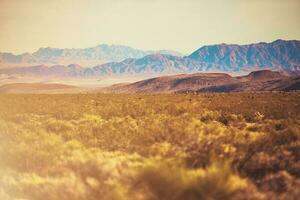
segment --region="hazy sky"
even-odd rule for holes
[[[147,50],[168,49],[176,50],[185,53],[189,53],[203,45],[219,43],[237,43],[241,44],[262,41],[269,42],[279,38],[286,39],[300,39],[300,0],[0,0],[0,51],[19,53],[36,51],[39,47],[82,48],[95,46],[102,43],[126,45]]]

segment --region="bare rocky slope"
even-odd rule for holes
[[[145,80],[129,84],[120,84],[105,88],[99,90],[102,92],[123,93],[183,93],[206,92],[231,92],[254,91],[285,91],[300,90],[300,76],[287,76],[282,73],[266,70],[252,72],[245,76],[233,77],[225,73],[206,73],[186,74],[171,76],[166,76],[155,78]]]

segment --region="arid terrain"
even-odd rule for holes
[[[286,75],[280,72],[267,70],[262,70],[258,71],[253,71],[247,75],[234,77],[224,73],[205,73],[185,74],[169,76],[165,76],[144,80],[129,84],[118,84],[98,90],[103,92],[126,93],[183,93],[216,92],[232,92],[255,91],[293,91],[300,90],[300,75],[292,76]]]
[[[11,83],[13,84],[8,84],[1,86],[0,87],[0,93],[74,93],[78,92],[83,91],[85,90],[76,87],[62,84],[54,84],[34,83]]]
[[[137,200],[204,200],[208,199],[219,200],[235,200],[254,199],[274,200],[299,199],[300,192],[300,93],[277,92],[251,93],[205,94],[19,94],[0,94],[0,199],[5,200],[17,199],[44,200]]]

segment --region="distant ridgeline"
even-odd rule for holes
[[[96,48],[59,50],[61,49],[41,49],[37,52],[32,54],[24,54],[16,56],[12,54],[4,53],[0,54],[0,59],[1,65],[0,74],[14,75],[15,74],[24,75],[82,77],[125,75],[136,75],[151,74],[156,75],[182,73],[209,72],[225,72],[232,73],[249,72],[257,70],[268,69],[278,71],[284,71],[289,74],[298,74],[300,70],[300,41],[293,40],[291,41],[277,40],[271,43],[262,43],[246,45],[231,45],[223,44],[207,46],[202,47],[188,56],[182,56],[175,52],[166,51],[152,52],[154,51],[146,52],[128,47],[118,46],[99,46]],[[3,67],[5,63],[23,63],[21,62],[29,63],[40,62],[51,63],[55,63],[61,60],[70,60],[73,64],[68,65],[54,64],[49,67],[43,64],[29,67]],[[110,62],[87,68],[76,64],[86,60],[114,60],[114,62]]]

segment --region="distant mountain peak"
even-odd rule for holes
[[[63,49],[50,47],[41,47],[35,52],[31,54],[27,53],[26,54],[16,55],[9,53],[0,53],[0,65],[11,64],[21,64],[25,65],[40,64],[70,64],[74,63],[86,66],[93,66],[109,62],[120,62],[126,59],[131,58],[141,58],[147,55],[152,54],[163,52],[167,54],[181,55],[179,52],[163,50],[159,51],[146,51],[138,49],[123,45],[107,44],[101,44],[94,47],[77,49],[75,48],[67,48]]]
[[[292,40],[288,41],[282,40],[277,40],[270,43],[260,43],[245,45],[238,45],[234,44],[228,45],[225,44],[205,46],[199,49],[188,56],[190,59],[195,60],[201,62],[213,64],[231,70],[239,70],[246,67],[254,66],[258,66],[262,68],[269,67],[277,67],[287,69],[293,66],[300,65],[300,41]]]
[[[294,40],[290,40],[276,39],[278,40],[274,40],[274,41],[270,43],[280,43],[289,42],[296,41]]]

